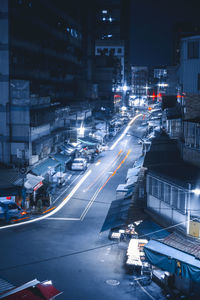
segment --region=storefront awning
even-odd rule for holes
[[[150,239],[162,239],[168,236],[170,233],[154,222],[150,220],[143,220],[137,227],[136,225],[136,230],[140,236]]]
[[[0,295],[0,299],[15,300],[20,299],[39,300],[49,300],[54,299],[54,298],[62,293],[53,286],[51,281],[47,281],[41,282],[36,279],[33,280],[11,290]]]
[[[78,141],[87,146],[96,146],[98,143],[98,141],[91,138],[78,138]]]
[[[54,159],[49,158],[44,161],[40,163],[36,166],[31,169],[31,172],[36,175],[40,176],[44,176],[48,173],[49,169],[58,167],[60,165],[60,161],[59,163],[58,161]]]
[[[40,176],[36,176],[28,173],[26,177],[27,180],[26,180],[24,185],[26,189],[30,190],[35,191],[40,188],[43,184],[44,177]]]
[[[135,162],[134,164],[134,168],[141,167],[142,167],[142,166],[144,162],[144,156],[140,156]]]
[[[126,179],[127,181],[130,177],[137,176],[138,176],[140,170],[138,169],[140,168],[130,168],[129,170],[128,168],[127,177],[126,175]]]
[[[200,282],[200,260],[195,258],[193,255],[188,254],[173,247],[168,246],[161,242],[155,240],[151,240],[145,245],[144,249],[145,255],[149,262],[153,265],[157,266],[162,269],[171,273],[191,280],[196,282]]]
[[[105,220],[103,225],[101,229],[101,232],[105,231],[109,229],[117,227],[126,223],[126,220],[128,215],[128,211],[130,207],[131,203],[131,199],[129,198],[127,199],[121,199],[112,201]]]

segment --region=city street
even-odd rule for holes
[[[1,228],[0,233],[1,242],[0,253],[0,278],[4,278],[16,286],[36,278],[42,281],[47,279],[51,280],[56,288],[64,293],[57,298],[65,300],[94,299],[98,300],[103,299],[163,299],[160,288],[154,283],[147,287],[142,287],[138,284],[135,289],[131,284],[131,275],[126,273],[125,266],[125,255],[128,243],[122,242],[118,243],[108,240],[108,231],[100,233],[100,231],[111,202],[116,199],[116,189],[119,183],[124,183],[128,168],[132,167],[135,160],[141,155],[142,147],[135,136],[125,135],[119,140],[121,132],[109,146],[110,150],[103,152],[97,161],[89,166],[85,172],[76,172],[70,185],[55,203],[56,207],[47,218],[30,223],[25,223],[19,226],[7,228]],[[129,129],[129,133],[142,137],[145,129],[139,126],[143,120],[140,116]]]

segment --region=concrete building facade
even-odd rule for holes
[[[181,45],[180,66],[180,82],[182,89],[183,92],[187,94],[189,93],[192,94],[200,94],[200,36],[189,36],[191,37],[186,37],[181,39]]]

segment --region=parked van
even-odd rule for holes
[[[8,223],[16,219],[19,219],[25,217],[23,216],[27,214],[27,212],[25,211],[20,207],[12,200],[7,200],[3,201],[0,201],[0,220],[2,220]]]

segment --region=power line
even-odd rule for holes
[[[88,252],[103,248],[114,245],[118,244],[118,242],[115,242],[111,243],[96,247],[83,250],[70,253],[58,256],[56,256],[44,259],[31,262],[19,265],[16,265],[5,268],[1,268],[0,271],[6,271],[19,268],[22,267],[24,267],[32,265],[46,262],[63,258]]]

